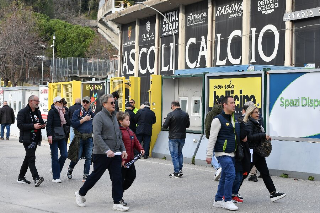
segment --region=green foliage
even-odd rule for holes
[[[195,156],[192,157],[192,162],[191,163],[195,165]]]
[[[166,160],[166,156],[165,156],[161,159]]]
[[[314,181],[314,177],[313,176],[309,176],[308,179],[308,180],[313,181]]]
[[[288,174],[282,173],[284,174],[280,175],[280,177],[284,178],[288,178],[290,176]]]

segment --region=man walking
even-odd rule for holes
[[[67,175],[68,179],[72,179],[72,173],[75,166],[83,155],[85,158],[83,178],[83,182],[85,181],[89,174],[91,162],[91,158],[93,145],[92,134],[93,129],[92,126],[92,120],[95,114],[91,111],[90,104],[90,98],[87,96],[82,99],[82,107],[74,112],[71,120],[71,124],[74,129],[75,135],[74,141],[70,146],[68,154],[68,157],[71,161],[68,170]]]
[[[132,99],[128,102],[133,106],[133,112],[136,114],[138,112],[138,108],[135,107],[135,101],[136,100]]]
[[[135,113],[133,112],[133,108],[134,108],[130,103],[126,103],[125,107],[126,107],[125,113],[126,111],[129,114],[130,118],[130,123],[129,127],[135,134],[136,132],[136,128]]]
[[[73,113],[77,110],[81,109],[81,100],[80,98],[76,98],[75,100],[75,104],[69,108],[69,118],[72,119],[73,115]],[[74,130],[72,126],[71,125],[70,132],[70,143],[71,143],[74,137]]]
[[[152,125],[157,122],[156,121],[156,117],[154,112],[150,110],[150,104],[147,100],[144,104],[144,108],[139,110],[135,116],[135,120],[137,123],[136,134],[137,138],[141,144],[143,141],[143,147],[145,151],[144,159],[147,159],[149,156],[150,144],[152,133]]]
[[[173,173],[168,176],[178,178],[182,176],[183,158],[182,150],[185,143],[186,133],[186,128],[189,128],[190,124],[190,121],[189,116],[186,112],[182,111],[180,107],[180,103],[177,101],[172,101],[171,106],[172,112],[168,113],[168,114],[162,128],[167,129],[169,126],[169,148],[174,168],[174,173]]]
[[[235,103],[233,97],[227,96],[222,99],[223,112],[214,118],[211,125],[211,130],[207,150],[206,157],[206,161],[209,165],[212,162],[213,150],[222,168],[221,177],[219,183],[217,192],[213,206],[218,207],[224,208],[230,210],[237,210],[238,208],[232,201],[232,188],[235,177],[235,172],[234,159],[236,147],[236,132],[240,127],[236,124],[234,119]]]
[[[1,109],[0,113],[1,123],[1,140],[4,140],[4,130],[6,127],[6,140],[9,140],[10,134],[10,127],[15,121],[15,117],[13,109],[9,106],[8,107],[7,101],[4,101],[3,106]]]
[[[128,211],[129,207],[124,206],[122,202],[123,193],[121,168],[122,158],[126,159],[127,155],[116,116],[114,99],[112,95],[103,95],[101,98],[102,110],[96,114],[93,120],[93,140],[94,144],[93,155],[94,162],[93,166],[94,168],[92,173],[87,178],[84,184],[80,189],[81,190],[75,192],[77,206],[84,207],[86,199],[84,197],[87,193],[96,183],[104,173],[106,169],[108,169],[112,183],[112,197],[114,202],[113,207],[114,210],[123,211]]]
[[[38,111],[39,99],[36,95],[31,95],[28,99],[28,103],[26,107],[18,112],[17,119],[17,125],[20,130],[19,142],[23,143],[26,153],[24,160],[21,167],[17,182],[20,183],[25,183],[30,184],[30,181],[26,180],[25,175],[29,167],[36,187],[38,187],[44,180],[44,178],[39,176],[35,164],[35,158],[36,160],[35,154],[37,147],[40,143],[42,139],[41,133],[41,129],[45,128],[46,125],[43,120],[41,114],[40,109]]]

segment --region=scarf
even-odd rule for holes
[[[56,106],[54,107],[58,110],[61,122],[61,126],[64,126],[62,125],[66,124],[66,120],[65,120],[63,111],[63,107],[60,107]]]

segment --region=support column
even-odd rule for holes
[[[156,16],[155,31],[155,62],[154,64],[155,70],[154,74],[156,75],[160,75],[160,68],[159,57],[160,53],[159,55],[160,50],[159,46],[160,34],[160,16],[157,12]]]
[[[242,30],[242,65],[247,65],[249,64],[250,54],[250,22],[251,4],[251,0],[244,0],[243,3],[243,16],[242,23],[243,21]]]
[[[185,48],[186,48],[185,45],[185,7],[184,5],[180,5],[179,12],[179,35],[178,42],[175,42],[179,44],[178,63],[178,70],[186,69],[185,68]]]
[[[212,52],[213,50],[212,46],[213,32],[213,22],[210,20],[213,20],[213,9],[212,0],[208,0],[208,27],[207,44],[207,54],[206,67],[212,67],[213,56]]]
[[[137,77],[138,77],[139,69],[139,27],[140,23],[138,18],[136,21],[135,34],[135,59],[134,72],[134,76]]]
[[[122,36],[123,34],[122,29],[122,25],[119,25],[119,34],[118,32],[119,38],[119,43],[118,58],[118,73],[114,76],[116,77],[120,77],[123,70],[122,64],[123,62],[123,54],[122,56],[123,52],[122,53],[123,45]]]
[[[293,66],[294,62],[293,57],[293,22],[291,21],[286,21],[285,24],[285,30],[286,28],[285,35],[285,59],[284,66]],[[286,13],[291,12],[292,12],[293,6],[293,0],[286,0]]]

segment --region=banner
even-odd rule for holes
[[[135,28],[136,24],[134,21],[133,23],[127,24],[122,26],[123,31],[122,33],[122,37],[123,45],[122,43],[123,52],[122,71],[122,76],[126,77],[127,80],[129,77],[134,75],[135,59]]]
[[[48,102],[48,92],[49,94],[48,86],[41,86],[40,84],[39,89],[39,102],[40,100],[39,106],[40,112],[41,110],[42,119],[47,120],[48,113],[49,109]]]
[[[91,82],[89,83],[82,83],[82,97],[89,96],[91,99],[91,107],[92,111],[96,113],[100,111],[102,107],[100,101],[99,101],[101,96],[105,94],[105,82]]]
[[[235,108],[235,113],[236,117],[241,115],[242,108],[245,102],[250,101],[256,104],[257,108],[261,108],[262,100],[262,78],[255,75],[247,75],[245,76],[244,75],[237,77],[237,76],[230,78],[230,76],[223,76],[213,77],[209,78],[209,101],[208,105],[209,109],[213,107],[213,103],[215,103],[220,97],[230,96],[234,97],[236,107]]]
[[[319,82],[320,77],[320,73],[288,73],[274,74],[270,73],[270,84],[269,97],[270,101],[269,124],[269,132],[271,136],[306,138],[320,138],[320,131],[319,127],[320,115],[320,86]]]

